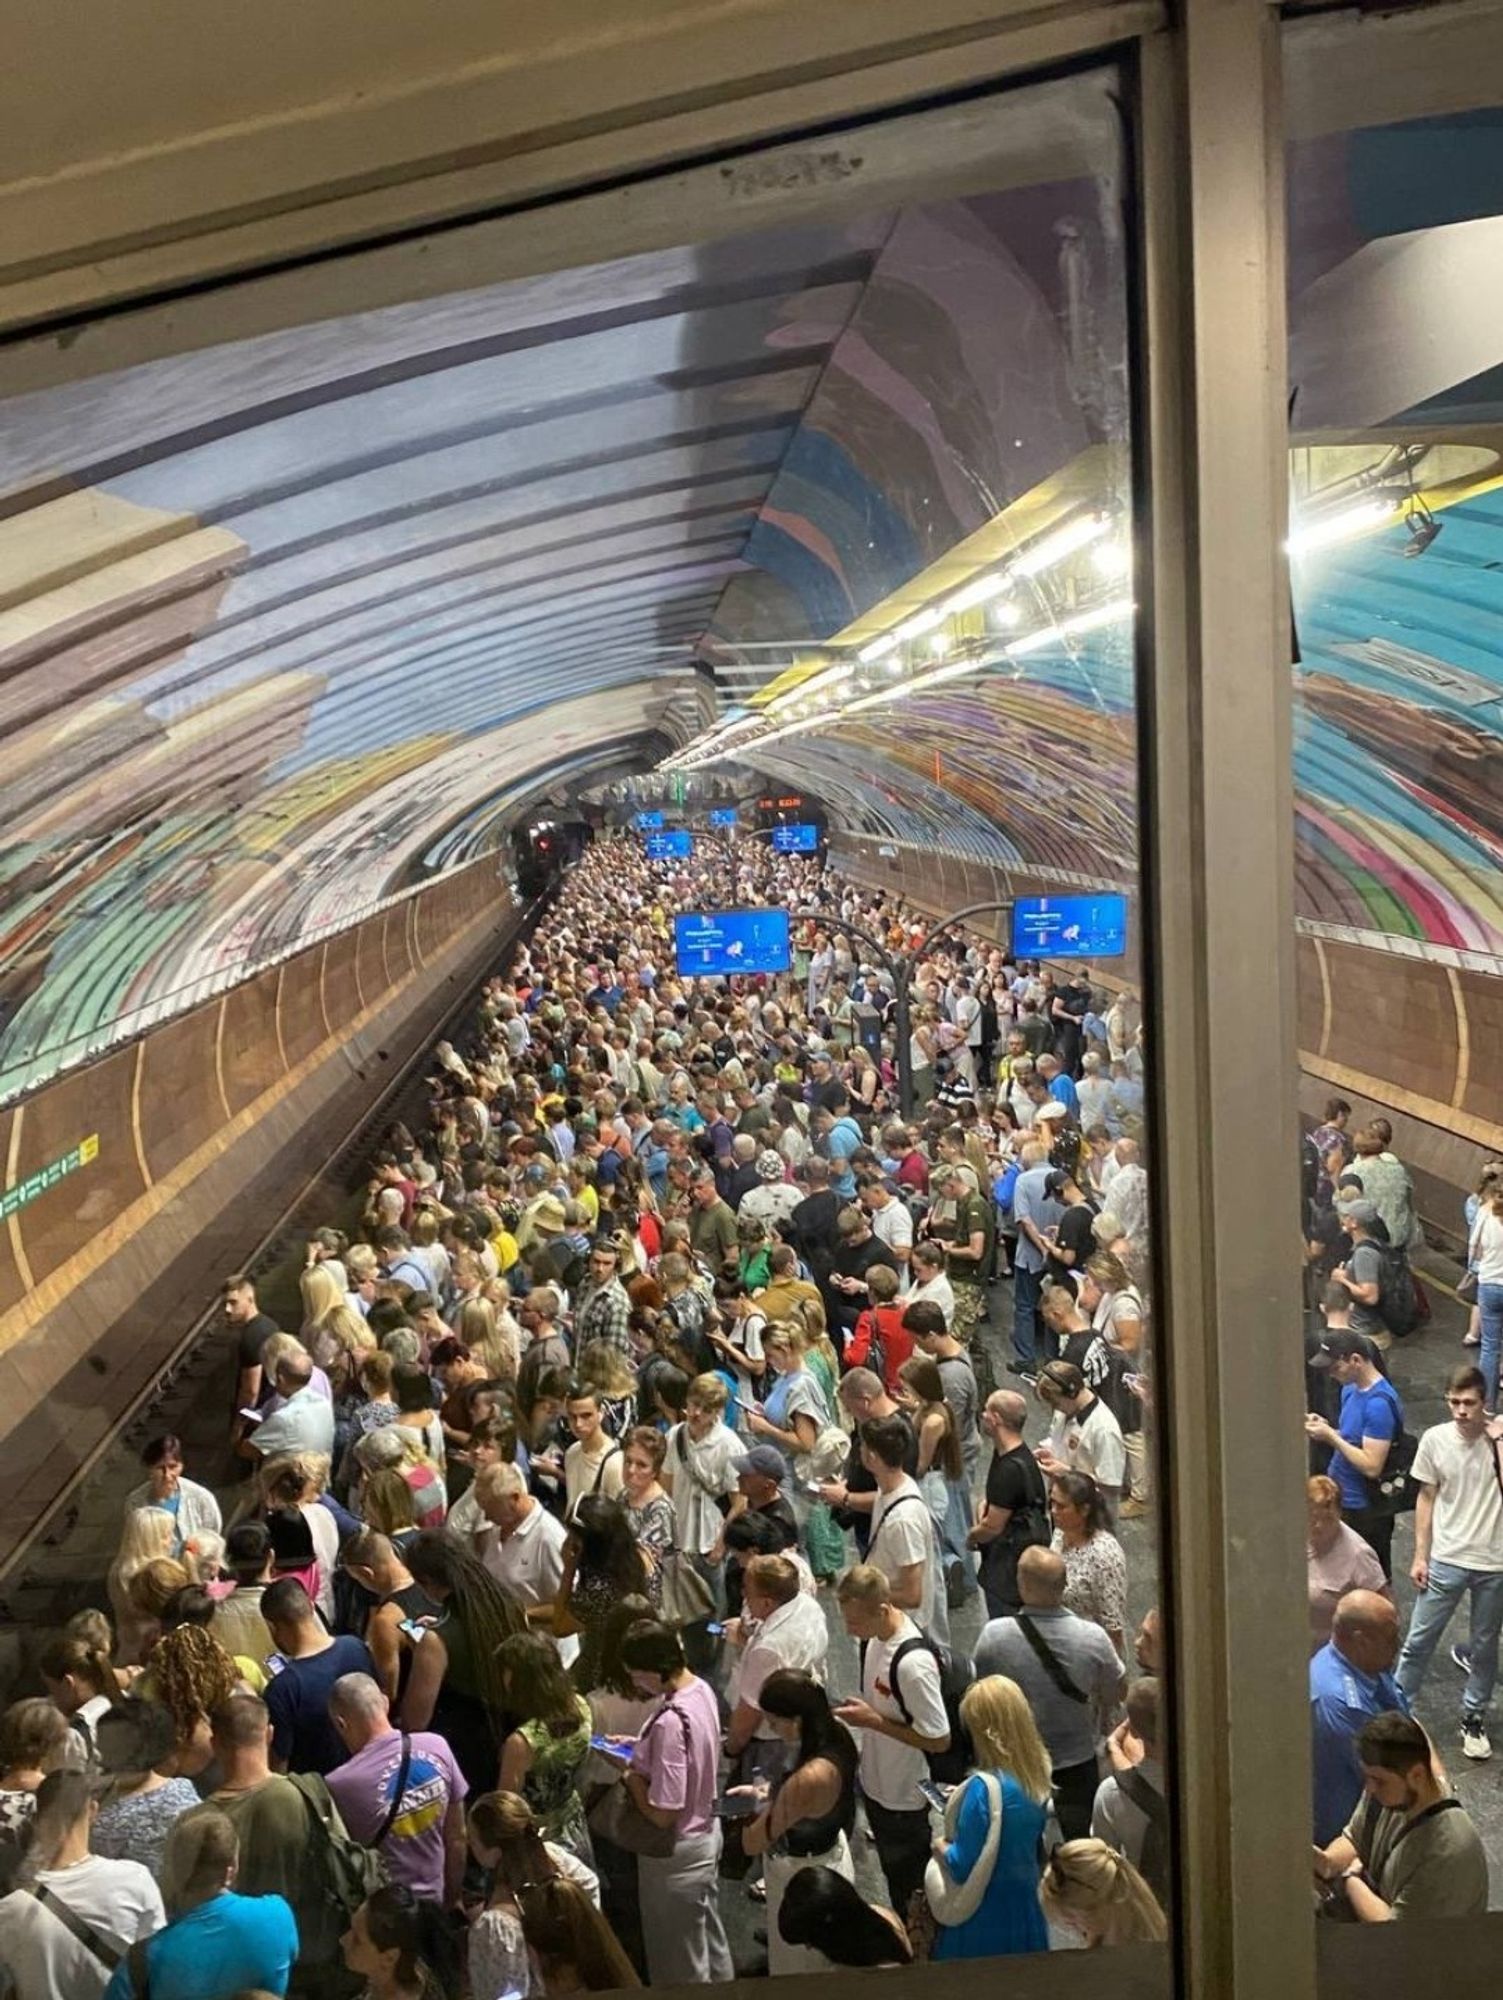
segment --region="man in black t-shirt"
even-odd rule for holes
[[[1096,1248],[1092,1227],[1097,1213],[1073,1173],[1066,1168],[1054,1168],[1045,1184],[1045,1195],[1061,1203],[1063,1211],[1055,1232],[1054,1245],[1047,1259],[1047,1275],[1057,1280],[1074,1279]]]
[[[1048,1544],[1050,1533],[1046,1483],[1032,1450],[1022,1441],[1028,1403],[1018,1391],[996,1390],[986,1401],[981,1418],[982,1431],[993,1441],[993,1455],[976,1524],[969,1537],[969,1545],[981,1551],[980,1583],[991,1619],[1015,1614],[1022,1604],[1017,1581],[1017,1561],[1025,1548]]]
[[[843,1407],[851,1418],[853,1435],[846,1465],[840,1478],[823,1483],[819,1497],[832,1508],[839,1525],[854,1532],[858,1561],[864,1562],[870,1538],[871,1513],[878,1492],[877,1481],[862,1461],[860,1429],[867,1420],[899,1418],[909,1430],[903,1462],[903,1471],[916,1478],[918,1450],[917,1439],[907,1415],[888,1394],[881,1377],[871,1369],[856,1366],[843,1375],[838,1391]]]
[[[223,1311],[226,1322],[234,1331],[237,1344],[238,1369],[235,1411],[257,1408],[265,1397],[266,1389],[262,1364],[262,1351],[266,1340],[279,1329],[271,1318],[259,1309],[254,1281],[244,1274],[236,1274],[225,1281],[223,1289]],[[234,1426],[235,1442],[243,1435],[246,1423],[237,1414]]]

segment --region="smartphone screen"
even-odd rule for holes
[[[712,1808],[714,1815],[721,1818],[738,1819],[755,1817],[761,1810],[764,1802],[753,1795],[720,1795],[714,1799]]]
[[[279,1653],[274,1652],[267,1656],[265,1663],[268,1674],[274,1676],[280,1673],[286,1666],[286,1658]]]
[[[720,1637],[724,1635],[724,1626],[721,1622],[707,1621],[705,1627],[706,1632],[711,1636]]]
[[[421,1641],[426,1635],[428,1628],[409,1618],[399,1621],[399,1630],[415,1642]]]
[[[600,1753],[619,1761],[630,1761],[634,1747],[628,1743],[624,1744],[604,1735],[592,1735],[590,1739],[591,1746]]]
[[[929,1780],[919,1782],[918,1789],[931,1806],[941,1812],[945,1810],[952,1788]]]

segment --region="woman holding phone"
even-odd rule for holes
[[[808,1671],[784,1670],[772,1672],[762,1684],[758,1706],[781,1740],[794,1747],[794,1764],[776,1786],[769,1803],[745,1829],[743,1843],[747,1854],[765,1856],[769,1966],[772,1975],[823,1970],[818,1954],[783,1939],[778,1917],[787,1887],[800,1870],[825,1867],[854,1882],[849,1840],[855,1817],[858,1752],[848,1729],[834,1717],[825,1688]]]

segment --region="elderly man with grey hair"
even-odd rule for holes
[[[347,1759],[324,1779],[351,1836],[381,1856],[390,1880],[447,1909],[458,1908],[466,1859],[464,1804],[467,1783],[444,1737],[433,1732],[399,1732],[390,1719],[387,1697],[373,1678],[363,1673],[347,1673],[334,1682],[327,1703],[333,1729],[348,1753]]]

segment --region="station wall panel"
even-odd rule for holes
[[[273,968],[223,995],[223,1019],[219,1034],[219,1060],[226,1098],[233,1116],[241,1112],[273,1083],[282,1070],[276,1037],[276,998],[281,969]]]
[[[324,1003],[331,1030],[337,1032],[361,1012],[364,1004],[357,975],[358,939],[355,931],[346,931],[328,939],[325,946],[325,966],[323,983]]]
[[[382,943],[384,916],[378,915],[362,922],[357,931],[357,974],[359,986],[367,1006],[373,1005],[388,985]]]
[[[164,1024],[140,1046],[142,1065],[136,1088],[139,1139],[152,1180],[161,1179],[214,1134],[225,1121],[217,1074],[215,1048],[222,1002],[217,1001]]]
[[[320,944],[284,963],[278,1000],[281,1034],[286,1066],[290,1069],[304,1061],[327,1038],[320,993],[325,947]]]
[[[36,1285],[106,1229],[148,1186],[137,1140],[135,1112],[136,1048],[116,1049],[90,1068],[69,1072],[17,1108],[20,1128],[9,1186],[24,1189],[37,1174],[51,1174],[62,1162],[77,1161],[15,1214],[24,1265]]]

